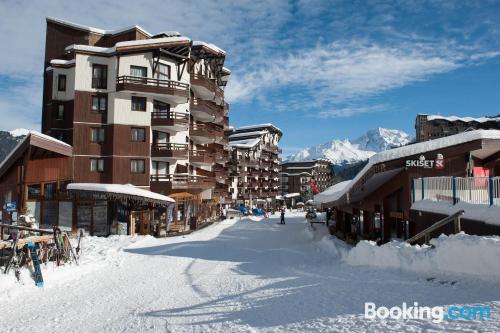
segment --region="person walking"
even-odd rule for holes
[[[280,224],[285,224],[285,209],[286,208],[282,207],[281,212],[281,217]]]

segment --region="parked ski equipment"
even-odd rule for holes
[[[42,276],[40,264],[38,254],[37,256],[36,248],[35,244],[32,242],[28,242],[28,247],[30,251],[31,258],[34,270],[34,277],[36,285],[41,288],[44,286],[43,276]]]

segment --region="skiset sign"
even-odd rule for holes
[[[437,154],[436,159],[432,160],[427,160],[424,155],[420,155],[419,159],[413,160],[406,160],[405,162],[405,166],[409,168],[411,167],[414,168],[435,169],[439,170],[443,169],[445,165],[443,155],[441,154]]]

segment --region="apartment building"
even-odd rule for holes
[[[415,125],[417,142],[421,142],[452,135],[467,131],[478,129],[500,129],[500,116],[492,117],[482,117],[476,118],[468,117],[446,116],[422,114],[418,114],[416,118]]]
[[[314,194],[321,192],[331,186],[333,173],[332,163],[326,159],[319,159],[315,160],[295,162],[291,161],[283,162],[281,165],[281,190],[282,194],[299,193],[302,201],[313,199]]]
[[[243,126],[229,131],[229,144],[232,149],[231,156],[231,184],[230,193],[234,202],[248,206],[255,207],[259,206],[264,207],[269,207],[275,204],[276,197],[279,193],[279,184],[280,161],[279,156],[282,152],[278,145],[279,141],[282,137],[282,133],[280,129],[271,124],[258,124],[260,125]]]
[[[227,133],[229,105],[224,101],[224,89],[231,71],[224,67],[226,52],[213,44],[192,40],[174,31],[152,34],[137,25],[113,31],[94,28],[54,18],[47,18],[47,26],[45,52],[42,132],[72,146],[72,183],[127,184],[166,195],[176,200],[175,224],[214,219],[219,211],[218,206],[228,198],[228,172],[229,150]]]

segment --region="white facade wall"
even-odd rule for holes
[[[75,90],[91,92],[111,92],[116,91],[116,57],[107,57],[81,54],[77,53],[76,58],[75,75],[76,73]],[[100,64],[108,66],[107,79],[107,89],[102,90],[94,89],[92,87],[92,64]]]
[[[52,84],[52,99],[55,100],[65,101],[74,99],[75,93],[75,67],[71,67],[69,68],[53,68],[52,73],[53,77]],[[66,91],[58,91],[58,75],[66,75]]]

